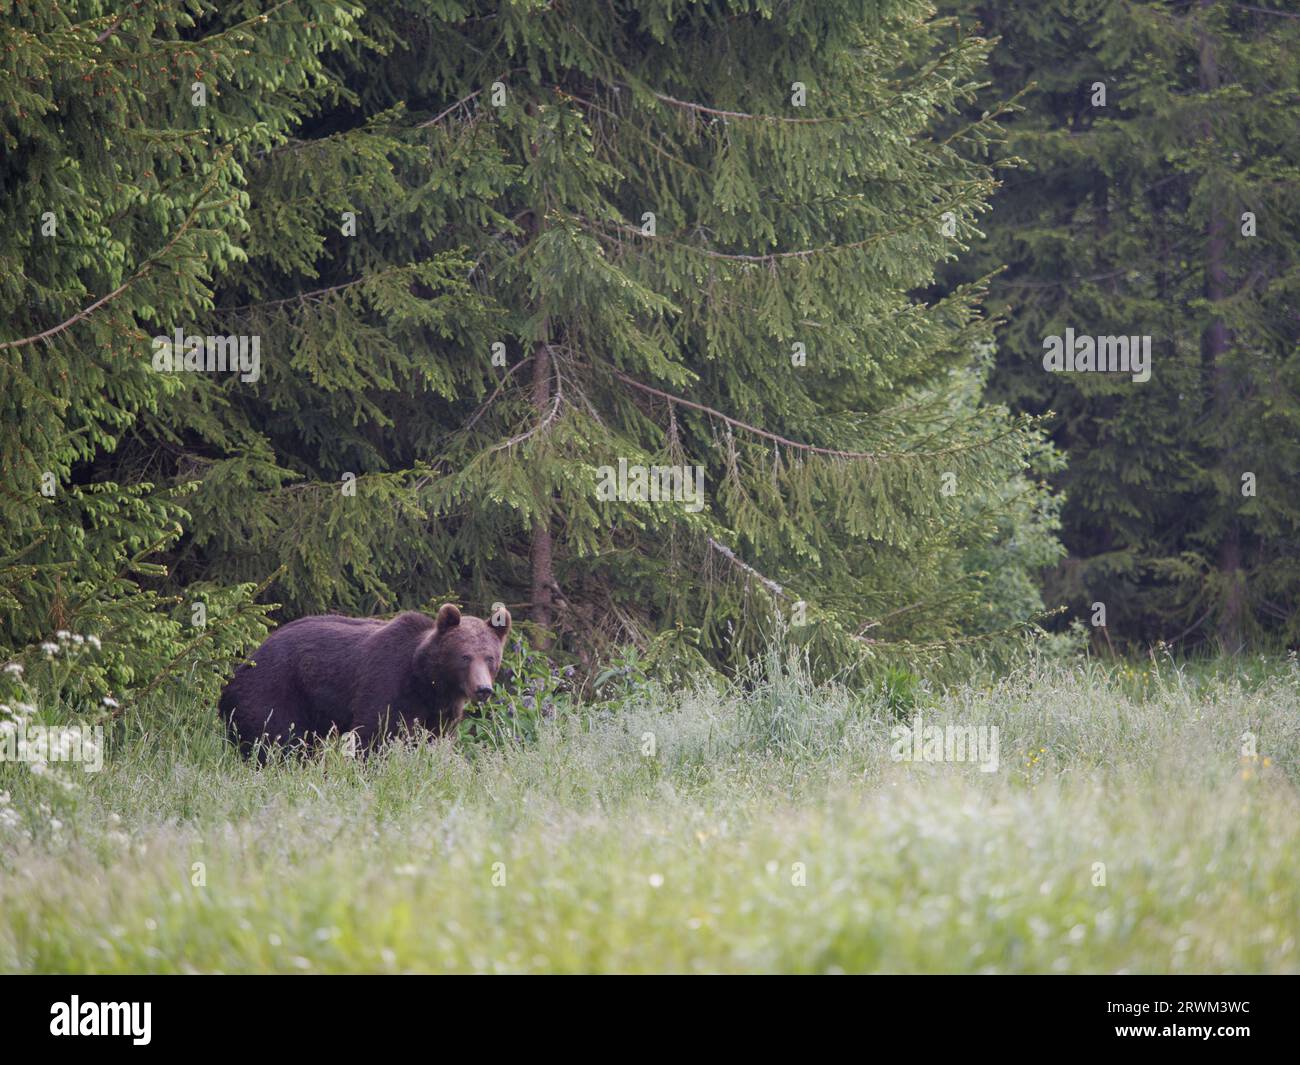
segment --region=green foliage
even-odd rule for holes
[[[1039,605],[1026,579],[1043,553],[992,558],[1000,541],[1051,534],[1038,487],[1019,478],[1036,445],[1033,425],[969,400],[955,410],[948,377],[969,365],[984,334],[975,285],[928,305],[912,294],[955,249],[939,231],[936,203],[954,212],[966,237],[993,184],[990,172],[955,149],[997,135],[993,120],[976,122],[949,145],[930,135],[942,115],[974,92],[987,44],[928,21],[920,4],[793,5],[776,20],[737,6],[494,5],[492,20],[412,2],[371,9],[360,23],[377,48],[332,54],[326,61],[350,103],[322,111],[248,175],[254,203],[319,204],[330,175],[345,174],[329,207],[293,225],[318,234],[317,245],[286,252],[274,212],[254,221],[249,260],[217,302],[272,345],[265,387],[239,393],[234,408],[268,433],[268,450],[320,487],[295,492],[272,485],[238,507],[214,495],[202,524],[219,529],[234,515],[266,514],[263,528],[215,534],[203,547],[204,574],[249,579],[274,563],[289,567],[275,590],[289,611],[394,609],[456,586],[465,602],[525,601],[537,634],[587,666],[620,644],[634,643],[668,675],[738,664],[764,644],[772,620],[801,602],[821,660],[855,664],[1025,618]],[[619,462],[703,467],[708,503],[699,513],[651,501],[596,499],[597,470]],[[552,541],[550,572],[538,574],[534,546],[543,534]],[[336,478],[357,471],[357,499],[339,498]],[[451,261],[460,265],[412,283],[410,270]],[[356,236],[337,236],[342,210],[357,211]],[[940,474],[952,472],[962,489],[956,498],[940,494]],[[794,80],[810,87],[807,108],[791,106]],[[791,363],[794,342],[812,352],[805,366]],[[641,230],[645,211],[656,215],[653,237]]]
[[[187,551],[177,540],[192,514],[177,501],[185,494],[202,503],[202,440],[230,452],[230,461],[270,469],[272,457],[221,415],[229,382],[158,375],[150,364],[149,335],[199,321],[212,307],[214,276],[246,261],[246,166],[329,96],[319,60],[321,49],[349,38],[357,9],[332,3],[302,3],[263,17],[252,3],[219,14],[219,4],[148,2],[122,6],[90,0],[83,3],[6,4],[0,31],[0,208],[7,223],[0,231],[0,443],[4,472],[0,493],[0,659],[23,655],[46,634],[63,627],[102,639],[104,658],[89,669],[116,690],[159,683],[169,668],[190,670],[228,659],[264,631],[263,609],[251,606],[252,585],[187,581],[186,598],[206,597],[214,623],[203,633],[184,627],[176,565]],[[205,107],[193,105],[195,82],[211,89]]]
[[[628,645],[610,657],[605,666],[592,680],[591,686],[593,694],[602,710],[610,714],[615,714],[631,705],[642,703],[651,692],[658,690],[657,684],[646,674],[642,653],[633,645]]]
[[[1033,421],[980,403],[975,366],[989,335],[981,279],[927,300],[938,266],[966,248],[995,185],[990,166],[970,156],[1000,136],[994,114],[937,135],[943,120],[977,96],[989,46],[915,0],[752,3],[480,3],[138,3],[123,11],[91,1],[16,5],[0,34],[0,171],[10,225],[0,237],[0,392],[5,398],[0,586],[8,606],[0,646],[13,651],[55,626],[111,617],[119,686],[149,684],[197,591],[220,603],[225,635],[204,645],[231,654],[257,639],[260,620],[237,605],[256,586],[288,616],[329,610],[379,615],[455,593],[466,604],[523,603],[532,636],[591,675],[611,649],[629,642],[670,683],[707,666],[731,671],[764,646],[773,623],[796,613],[817,668],[868,672],[888,658],[927,656],[962,638],[994,639],[1039,607],[1027,576],[1054,553],[1051,507],[1028,466],[1046,454]],[[704,506],[597,497],[599,471],[620,462],[702,468]],[[166,372],[154,358],[174,333],[258,340],[257,373]]]
[[[1300,139],[1295,136],[1300,93],[1300,24],[1283,3],[1122,4],[1093,0],[985,4],[953,0],[942,5],[966,27],[1002,37],[990,60],[993,79],[973,111],[1026,89],[995,160],[1020,159],[996,197],[986,242],[948,276],[954,283],[1008,265],[993,285],[990,309],[1004,317],[992,390],[1016,412],[1056,412],[1052,438],[1071,458],[1054,481],[1065,497],[1062,538],[1071,556],[1054,571],[1045,595],[1087,616],[1094,601],[1107,604],[1108,639],[1121,643],[1187,639],[1238,647],[1300,639],[1300,575],[1295,548],[1300,509],[1300,320],[1295,310],[1300,289]],[[1043,372],[1043,340],[1068,328],[1087,335],[1150,335],[1153,377],[1141,384],[1119,375]],[[1243,491],[1245,474],[1254,476],[1254,494]]]
[[[573,706],[571,698],[576,670],[573,665],[558,665],[545,654],[528,646],[520,639],[513,639],[503,656],[494,694],[490,702],[481,707],[471,707],[457,737],[471,746],[477,744],[499,749],[512,743],[534,743],[544,723]]]
[[[889,713],[896,718],[903,719],[910,717],[917,703],[917,694],[920,681],[916,675],[905,669],[894,667],[887,671],[881,681],[881,693]]]

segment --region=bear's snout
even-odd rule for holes
[[[472,663],[465,678],[464,689],[476,702],[481,702],[490,697],[493,691],[494,672],[485,661],[477,660]]]

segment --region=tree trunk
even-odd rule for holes
[[[1242,646],[1244,591],[1242,585],[1240,528],[1234,515],[1224,533],[1217,561],[1223,588],[1216,629],[1224,651],[1235,654]],[[1230,370],[1225,361],[1232,341],[1227,325],[1221,317],[1214,317],[1203,331],[1201,344],[1202,362],[1214,424],[1222,432],[1231,421],[1233,403],[1233,392]],[[1228,294],[1227,256],[1228,228],[1226,219],[1220,214],[1222,200],[1217,195],[1212,198],[1207,233],[1204,295],[1212,303],[1222,301]],[[1199,80],[1202,92],[1214,92],[1221,84],[1214,41],[1203,28],[1200,38]],[[1236,484],[1239,474],[1228,444],[1220,451],[1220,467],[1223,484]],[[1206,117],[1201,124],[1206,141],[1214,138],[1212,122]],[[1212,7],[1213,0],[1200,0],[1202,10]]]
[[[531,544],[531,598],[530,619],[539,626],[550,629],[553,619],[553,590],[556,585],[552,565],[552,546],[549,510],[534,519]],[[539,422],[546,417],[551,400],[551,357],[547,339],[535,343],[533,351],[534,366],[533,375],[533,404]],[[549,641],[541,646],[544,651]]]
[[[554,591],[557,587],[553,572],[550,520],[550,500],[548,496],[542,512],[534,518],[531,534],[531,593],[530,620],[544,629],[551,629],[554,615]],[[552,378],[549,319],[543,319],[541,337],[533,344],[533,361],[532,401],[539,426],[546,417],[551,400]],[[543,205],[535,205],[526,224],[530,240],[535,241],[542,228],[541,220],[545,215],[545,190],[541,193]],[[538,636],[538,647],[545,652],[552,642],[544,636]],[[529,146],[530,155],[535,160],[539,153],[537,142],[531,142]],[[528,116],[536,118],[537,107],[531,101],[527,106]]]

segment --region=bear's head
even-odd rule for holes
[[[511,617],[504,607],[495,610],[488,621],[462,614],[454,604],[444,604],[439,610],[433,629],[421,642],[415,653],[415,672],[421,684],[432,685],[440,698],[459,707],[469,700],[480,702],[491,695],[493,682],[500,666],[503,648],[511,627]]]

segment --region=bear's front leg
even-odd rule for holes
[[[349,734],[355,737],[356,749],[361,752],[371,751],[394,734],[392,724],[396,716],[387,705],[381,711],[359,705],[354,705],[353,726]]]

